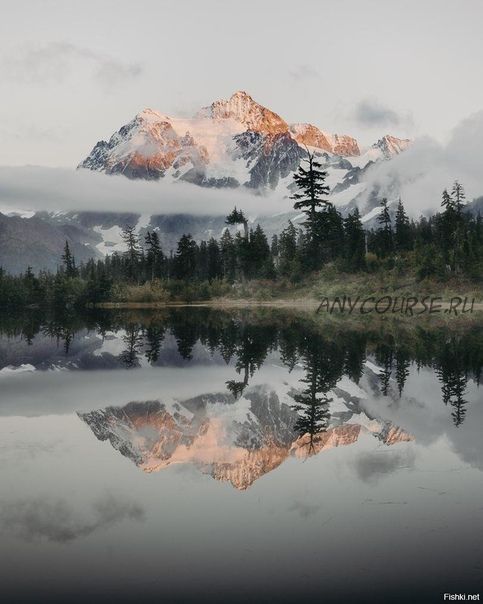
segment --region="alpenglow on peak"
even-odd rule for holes
[[[359,172],[370,161],[387,160],[406,149],[410,141],[387,135],[382,138],[365,153],[361,153],[357,140],[348,135],[329,133],[310,123],[288,123],[278,114],[257,102],[246,91],[238,90],[227,99],[216,100],[196,113],[193,118],[168,116],[151,108],[145,108],[106,141],[99,141],[78,167],[113,174],[122,174],[130,178],[155,180],[162,178],[185,181],[207,187],[236,187],[243,186],[259,190],[278,189],[282,196],[290,196],[291,174],[296,171],[309,149],[318,155],[329,171],[334,167],[338,180],[333,179],[330,186],[333,192],[341,192],[358,183]]]

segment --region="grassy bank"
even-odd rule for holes
[[[227,306],[242,305],[302,306],[313,307],[318,305],[323,298],[332,299],[345,296],[355,300],[359,297],[361,301],[372,296],[377,299],[387,295],[402,298],[432,296],[440,297],[445,304],[456,296],[476,301],[476,305],[483,303],[483,283],[456,276],[443,280],[430,279],[418,280],[414,274],[399,274],[394,271],[383,271],[376,273],[342,273],[328,265],[322,270],[295,283],[285,279],[271,280],[254,280],[230,284],[225,281],[164,283],[157,280],[140,285],[117,285],[113,288],[112,299],[98,306],[106,308],[118,307],[143,308],[154,308],[167,305],[198,304],[211,303]]]

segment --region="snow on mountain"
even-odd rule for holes
[[[98,142],[88,157],[81,163],[79,167],[103,171],[109,174],[121,173],[131,178],[157,179],[165,173],[167,169],[171,167],[175,170],[180,170],[187,164],[194,168],[201,168],[208,160],[207,150],[201,145],[196,144],[189,132],[179,135],[173,127],[170,118],[150,109],[145,109],[110,138],[109,142],[102,141]]]
[[[411,139],[400,139],[396,137],[390,135],[386,135],[375,143],[372,147],[379,149],[383,155],[384,159],[390,159],[395,156],[407,149],[411,143]]]
[[[402,139],[389,135],[385,135],[374,144],[358,158],[351,160],[351,163],[355,166],[362,167],[366,166],[369,162],[376,162],[382,160],[390,160],[404,151],[411,145],[411,139]]]
[[[288,128],[287,124],[280,116],[256,102],[245,91],[237,91],[227,100],[219,100],[214,102],[208,107],[202,109],[197,116],[210,118],[214,120],[227,119],[233,119],[244,126],[244,130],[248,130],[270,134],[274,134],[287,132]]]
[[[109,141],[99,141],[78,167],[110,174],[121,174],[131,179],[185,181],[199,186],[224,189],[244,187],[263,194],[268,192],[280,199],[290,197],[294,190],[293,175],[310,149],[327,172],[331,201],[342,211],[358,205],[363,217],[377,205],[378,191],[368,190],[364,175],[374,162],[389,161],[408,147],[411,141],[386,135],[362,154],[358,142],[350,136],[331,134],[308,123],[289,124],[276,113],[258,103],[244,91],[237,91],[228,100],[219,100],[202,109],[192,118],[173,117],[149,108],[142,111],[110,137]],[[126,249],[121,235],[123,226],[137,224],[137,231],[142,237],[147,227],[158,229],[163,248],[168,251],[174,249],[179,236],[189,231],[196,240],[221,235],[225,219],[220,216],[155,215],[141,217],[131,211],[116,214],[103,212],[26,213],[14,212],[7,216],[0,213],[0,252],[4,268],[13,273],[23,272],[28,264],[35,270],[55,270],[67,238],[79,261]],[[269,217],[264,215],[262,200],[258,220],[269,236],[284,229],[289,218],[296,220],[294,213]],[[19,255],[17,241],[29,241],[29,250]],[[231,204],[227,197],[227,209]]]
[[[359,156],[360,152],[359,145],[355,139],[347,135],[329,134],[320,130],[314,125],[306,123],[290,124],[290,133],[297,142],[308,147],[312,147],[316,149],[320,149],[341,156]]]

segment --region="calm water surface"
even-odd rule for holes
[[[443,592],[483,593],[483,395],[479,384],[483,362],[483,322],[467,328],[349,324],[333,320],[320,324],[296,314],[238,311],[230,314],[206,309],[187,309],[154,314],[108,314],[49,318],[32,315],[0,321],[0,600],[7,602],[103,602],[107,601],[220,602],[391,602],[441,602]]]

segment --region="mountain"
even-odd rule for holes
[[[78,414],[100,441],[109,441],[110,445],[146,473],[157,472],[175,464],[190,464],[217,480],[228,482],[237,489],[246,490],[257,480],[280,465],[290,457],[305,458],[336,447],[354,445],[362,434],[371,434],[387,446],[412,440],[412,436],[397,426],[379,418],[369,417],[362,407],[360,399],[338,389],[337,405],[343,409],[333,415],[330,427],[313,435],[296,433],[297,412],[293,408],[295,390],[286,384],[276,390],[267,385],[249,387],[238,401],[226,392],[205,394],[169,404],[158,401],[133,402],[123,407],[112,407]]]
[[[24,217],[16,215],[8,216],[0,213],[0,265],[10,273],[17,274],[25,271],[28,265],[36,271],[48,268],[55,269],[60,263],[60,258],[66,241],[68,241],[72,251],[78,261],[86,261],[90,258],[102,255],[93,247],[100,240],[99,236],[75,222],[54,224],[44,219],[39,215]]]
[[[201,118],[207,118],[215,120],[224,119],[233,119],[241,124],[248,130],[270,134],[285,133],[288,129],[288,125],[279,115],[257,103],[245,91],[237,91],[227,100],[219,100],[212,103],[211,105],[200,110],[196,117]]]
[[[345,135],[330,134],[323,132],[311,124],[306,123],[290,124],[290,132],[294,139],[300,144],[326,151],[337,155],[346,156],[360,156],[360,151],[358,143],[353,137]]]
[[[357,141],[348,135],[330,134],[309,123],[289,124],[275,112],[261,105],[244,91],[237,91],[227,100],[218,100],[200,110],[190,119],[171,117],[150,109],[143,110],[108,140],[98,142],[88,156],[79,164],[79,168],[101,171],[110,174],[121,173],[130,178],[185,180],[202,186],[215,187],[235,187],[244,186],[261,190],[273,189],[283,195],[289,195],[291,180],[285,181],[297,168],[309,149],[315,152],[328,170],[332,189],[343,184],[347,173],[355,167],[361,168],[378,159],[390,159],[407,148],[411,141],[386,135],[363,154]],[[355,184],[352,173],[351,184]]]
[[[369,221],[379,198],[379,190],[369,189],[364,176],[375,162],[389,161],[408,147],[411,141],[386,134],[369,149],[361,149],[358,141],[348,135],[332,134],[309,123],[289,123],[276,113],[260,104],[244,91],[237,91],[228,100],[218,100],[201,109],[191,118],[172,117],[151,109],[144,109],[106,141],[99,141],[77,168],[123,175],[131,179],[181,181],[204,187],[230,189],[242,187],[262,195],[268,192],[282,199],[293,193],[293,175],[310,149],[326,171],[331,200],[344,215],[357,204],[364,220]],[[122,213],[92,212],[14,213],[0,215],[0,257],[3,268],[12,273],[24,272],[29,264],[35,270],[56,270],[66,238],[78,262],[126,249],[121,237],[122,228],[128,224],[136,227],[136,232],[142,237],[147,229],[157,229],[165,253],[174,250],[181,235],[189,232],[197,240],[220,237],[225,227],[224,216],[164,215],[140,215],[130,211]],[[285,228],[289,218],[296,224],[303,218],[297,211],[269,216],[263,214],[263,197],[260,203],[260,215],[249,215],[250,224],[260,223],[269,237]],[[232,206],[227,199],[227,212]]]

